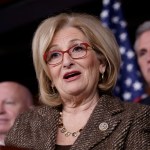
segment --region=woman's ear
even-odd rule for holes
[[[106,69],[106,65],[102,64],[100,64],[99,69],[100,73],[103,74],[104,74],[104,73]]]

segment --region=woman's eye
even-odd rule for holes
[[[80,46],[76,46],[75,48],[74,46],[73,52],[77,52],[84,51],[86,49],[84,47]]]
[[[50,55],[48,56],[48,60],[56,59],[60,57],[62,55],[58,52],[54,52],[50,53]]]

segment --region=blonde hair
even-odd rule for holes
[[[114,87],[116,83],[117,77],[118,72],[120,68],[120,56],[119,49],[113,34],[112,33],[108,28],[102,26],[102,25],[99,19],[94,16],[86,14],[74,13],[66,14],[68,13],[61,13],[61,14],[51,17],[43,21],[39,26],[36,31],[34,36],[32,45],[33,55],[33,59],[35,70],[39,85],[40,97],[41,101],[46,104],[49,105],[54,106],[59,105],[62,103],[58,93],[57,91],[54,95],[53,90],[51,87],[51,78],[48,72],[48,68],[43,58],[44,53],[45,53],[50,45],[52,40],[55,35],[57,31],[66,26],[74,27],[80,30],[88,39],[93,48],[96,52],[98,55],[99,60],[105,65],[106,65],[106,70],[104,74],[104,80],[99,82],[98,88],[99,92],[105,92],[103,93],[111,92]]]

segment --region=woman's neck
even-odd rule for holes
[[[88,99],[83,101],[80,105],[74,106],[67,103],[64,103],[63,107],[63,111],[67,113],[73,113],[71,114],[76,113],[74,114],[84,112],[91,110],[93,110],[95,107],[98,101],[99,97],[93,97],[92,99]]]

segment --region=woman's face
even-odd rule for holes
[[[66,96],[70,96],[83,95],[89,93],[90,93],[94,88],[96,92],[97,83],[98,85],[99,75],[100,71],[104,68],[97,58],[96,54],[91,48],[87,50],[87,54],[86,57],[78,59],[73,59],[68,53],[64,53],[62,62],[56,65],[50,65],[48,64],[49,73],[51,77],[52,83],[56,88],[61,96],[61,97]],[[89,41],[87,39],[83,33],[79,30],[75,28],[71,27],[65,27],[57,32],[54,37],[51,44],[50,49],[50,51],[58,50],[63,51],[65,51],[77,44],[83,43],[87,43],[90,45]]]

